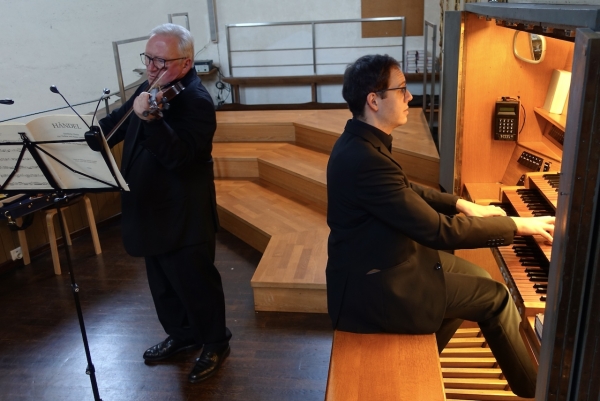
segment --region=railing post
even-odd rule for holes
[[[118,84],[119,86],[120,96],[122,104],[124,104],[126,100],[125,89],[124,85],[122,72],[118,47],[118,42],[113,42],[113,50],[114,54],[117,73]]]
[[[311,23],[312,29],[312,42],[313,62],[313,72],[316,76],[317,73],[316,64],[316,42],[315,23],[313,22]]]
[[[402,17],[402,67],[403,71],[406,71],[405,55],[406,51],[406,21],[405,17]]]
[[[227,50],[228,64],[229,72],[229,76],[231,77],[233,76],[232,71],[232,60],[231,55],[230,36],[230,26],[226,24],[226,36]]]
[[[434,107],[435,87],[435,79],[436,67],[435,63],[436,59],[436,48],[437,26],[425,20],[424,27],[424,60],[423,83],[423,111],[425,115],[427,112],[427,95],[426,86],[427,82],[428,42],[428,27],[431,27],[433,32],[432,39],[432,60],[431,81],[430,85],[431,91],[431,96],[429,108],[428,124],[430,129],[432,128],[433,124]]]
[[[432,38],[432,58],[431,81],[431,110],[429,118],[429,123],[430,131],[433,126],[434,105],[435,95],[435,74],[437,69],[436,58],[436,51],[437,43],[436,45],[437,29],[437,25],[431,24],[433,33]],[[426,66],[425,67],[425,71],[427,71]]]

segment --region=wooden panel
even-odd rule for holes
[[[258,178],[259,174],[258,169],[258,164],[256,159],[252,160],[242,160],[220,159],[214,159],[214,174],[215,178]]]
[[[259,170],[261,178],[315,202],[321,207],[326,208],[327,203],[326,180],[326,169],[329,156],[322,153],[291,145],[286,145],[276,150],[261,155],[259,162]]]
[[[361,334],[335,331],[325,401],[349,401],[358,400],[362,401],[377,400],[420,401],[445,400],[435,335]]]
[[[285,143],[269,143],[257,142],[229,143],[224,142],[213,144],[213,150],[212,154],[214,161],[214,170],[216,178],[228,178],[257,177],[259,176],[257,159],[260,155],[285,145]]]
[[[290,191],[301,197],[313,202],[325,211],[327,206],[327,193],[326,186],[306,178],[308,177],[294,174],[288,170],[279,166],[266,163],[261,160],[259,163],[260,178],[280,187]]]
[[[285,288],[263,287],[253,287],[255,311],[262,311],[287,312],[315,313],[327,313],[326,289],[307,289]]]
[[[545,62],[535,65],[525,65],[513,56],[511,46],[514,30],[496,26],[494,20],[478,19],[476,15],[467,14],[465,25],[465,32],[470,32],[465,38],[465,56],[468,61],[465,65],[463,74],[464,82],[464,98],[458,101],[463,103],[462,115],[463,119],[462,147],[456,157],[463,160],[459,170],[463,182],[500,182],[512,155],[516,142],[492,141],[492,124],[495,101],[502,96],[519,97],[528,117],[519,138],[519,142],[542,142],[542,128],[534,116],[534,108],[543,105],[553,68],[571,70],[567,64],[572,63],[573,43],[547,38],[547,49]]]
[[[223,124],[218,125],[213,141],[216,142],[236,142],[261,141],[290,142],[294,141],[294,127],[290,124],[272,124],[268,125],[262,124]]]
[[[423,36],[424,0],[384,1],[361,0],[361,18],[390,17],[404,16],[406,24],[406,36]],[[362,23],[362,37],[366,38],[375,37],[389,37],[402,35],[402,22],[390,21],[392,22]]]
[[[333,146],[339,137],[341,132],[337,135],[324,133],[311,128],[307,128],[300,126],[296,126],[295,130],[296,144],[310,148],[320,150],[320,151],[331,152]]]

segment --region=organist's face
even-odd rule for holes
[[[152,83],[157,77],[161,77],[158,83],[161,86],[175,81],[183,77],[188,72],[191,67],[191,61],[179,53],[178,45],[178,41],[175,37],[157,34],[149,39],[146,45],[145,55],[154,59],[146,65],[148,82]],[[164,66],[162,69],[157,66]]]
[[[408,102],[412,100],[412,96],[406,87],[406,80],[404,74],[396,67],[391,70],[387,89],[376,94],[381,98],[379,102],[380,106],[377,114],[381,122],[387,129],[384,131],[389,133],[398,126],[406,124],[409,109]]]

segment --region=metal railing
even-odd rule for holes
[[[435,75],[437,71],[436,49],[437,47],[436,41],[437,37],[437,25],[431,23],[425,20],[424,23],[424,66],[423,81],[423,111],[426,116],[429,108],[428,124],[430,129],[433,127],[433,120],[435,105],[434,106],[435,92]],[[430,85],[431,93],[429,97],[430,101],[427,101],[427,80],[428,50],[428,27],[431,27],[433,32],[432,37],[432,51],[431,72]]]
[[[187,12],[182,12],[184,13],[175,13],[169,14],[167,15],[169,24],[170,23],[173,23],[173,17],[184,16],[186,19],[186,27],[189,32],[190,28],[189,21],[189,16]]]
[[[333,49],[356,48],[358,46],[341,46],[319,47],[316,44],[316,25],[327,24],[357,23],[398,21],[402,21],[402,29],[401,44],[363,46],[368,48],[383,47],[402,47],[401,66],[405,69],[405,58],[406,28],[405,17],[401,17],[390,17],[334,20],[306,21],[280,22],[250,23],[230,24],[226,25],[226,31],[227,53],[229,68],[229,75],[233,78],[233,68],[262,67],[279,67],[302,66],[308,66],[312,65],[313,73],[317,75],[317,66],[326,64],[317,62],[317,50]],[[299,26],[297,25],[311,26],[311,47],[272,49],[254,49],[232,50],[230,32],[232,28],[269,27],[277,26]],[[312,50],[312,63],[292,64],[253,65],[233,66],[232,61],[232,53],[241,52],[282,51],[296,51],[299,50]],[[333,64],[346,65],[355,60],[345,60],[347,61],[336,63],[326,63],[329,65]],[[371,39],[382,39],[380,38],[368,38]]]

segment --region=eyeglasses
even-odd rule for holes
[[[142,62],[145,66],[149,66],[151,62],[157,69],[161,69],[165,68],[167,62],[185,59],[188,57],[183,57],[172,59],[164,59],[156,57],[151,57],[145,54],[146,53],[141,53],[140,55]]]
[[[383,93],[387,91],[400,90],[402,93],[404,97],[406,97],[407,89],[407,87],[406,86],[402,86],[404,87],[391,88],[386,89],[375,92],[380,94]]]

